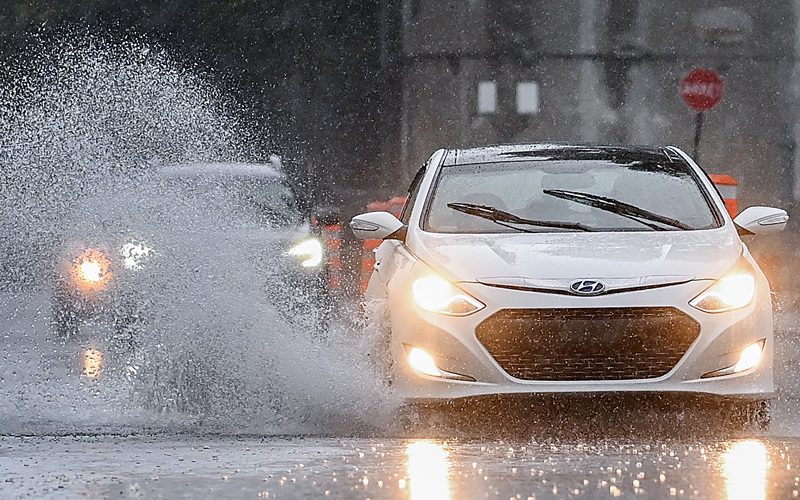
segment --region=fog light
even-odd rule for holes
[[[141,242],[127,242],[119,249],[123,259],[123,265],[126,269],[137,270],[141,270],[143,267],[146,260],[154,253],[152,248]]]
[[[760,341],[750,344],[739,352],[738,361],[733,365],[704,374],[701,378],[708,378],[729,375],[744,372],[752,369],[758,366],[762,358],[765,344],[765,338]]]
[[[417,348],[412,348],[408,354],[408,361],[411,367],[415,370],[426,375],[437,377],[441,376],[441,371],[436,367],[435,362],[432,356],[424,350]]]
[[[733,370],[736,373],[748,370],[757,366],[761,361],[763,349],[763,342],[757,342],[749,346],[741,351],[738,362],[734,365]]]
[[[407,359],[409,364],[416,372],[433,377],[442,378],[451,380],[468,381],[476,381],[471,377],[439,369],[436,365],[434,358],[426,351],[420,348],[412,347],[406,345],[407,351]]]

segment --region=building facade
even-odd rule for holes
[[[796,149],[800,93],[796,60],[799,1],[742,0],[720,1],[671,0],[404,0],[402,7],[402,104],[400,134],[403,173],[395,189],[399,189],[434,149],[493,143],[557,141],[676,145],[692,152],[695,115],[679,97],[679,80],[694,67],[714,68],[724,81],[723,101],[706,113],[699,152],[700,162],[708,172],[732,174],[740,183],[740,207],[754,204],[791,205],[798,194]]]

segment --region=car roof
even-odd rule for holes
[[[254,177],[259,178],[282,179],[285,177],[274,162],[266,163],[220,162],[215,162],[205,163],[199,162],[195,163],[180,164],[163,166],[157,170],[157,175],[161,177],[168,177],[172,178],[181,177],[223,177],[227,176],[238,177]]]
[[[446,152],[442,165],[449,166],[482,163],[546,160],[578,160],[609,159],[623,163],[634,161],[683,162],[682,158],[673,150],[661,147],[581,144],[534,143],[532,144],[519,144],[497,145],[460,149],[451,149]]]

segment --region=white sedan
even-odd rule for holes
[[[763,408],[773,394],[773,320],[769,284],[739,235],[780,232],[789,220],[785,210],[751,206],[732,220],[712,182],[693,160],[679,149],[533,144],[436,151],[416,175],[400,220],[385,212],[362,213],[350,222],[357,237],[384,240],[376,252],[375,270],[368,286],[367,299],[385,304],[388,315],[389,375],[395,388],[410,402],[423,403],[478,396],[525,393],[691,393],[744,402],[749,408]],[[768,421],[768,411],[757,416]]]

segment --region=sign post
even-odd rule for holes
[[[680,82],[680,90],[681,96],[688,106],[696,112],[693,155],[694,160],[699,162],[699,145],[701,137],[705,111],[709,110],[722,100],[723,81],[714,70],[703,68],[696,68],[689,72]]]

